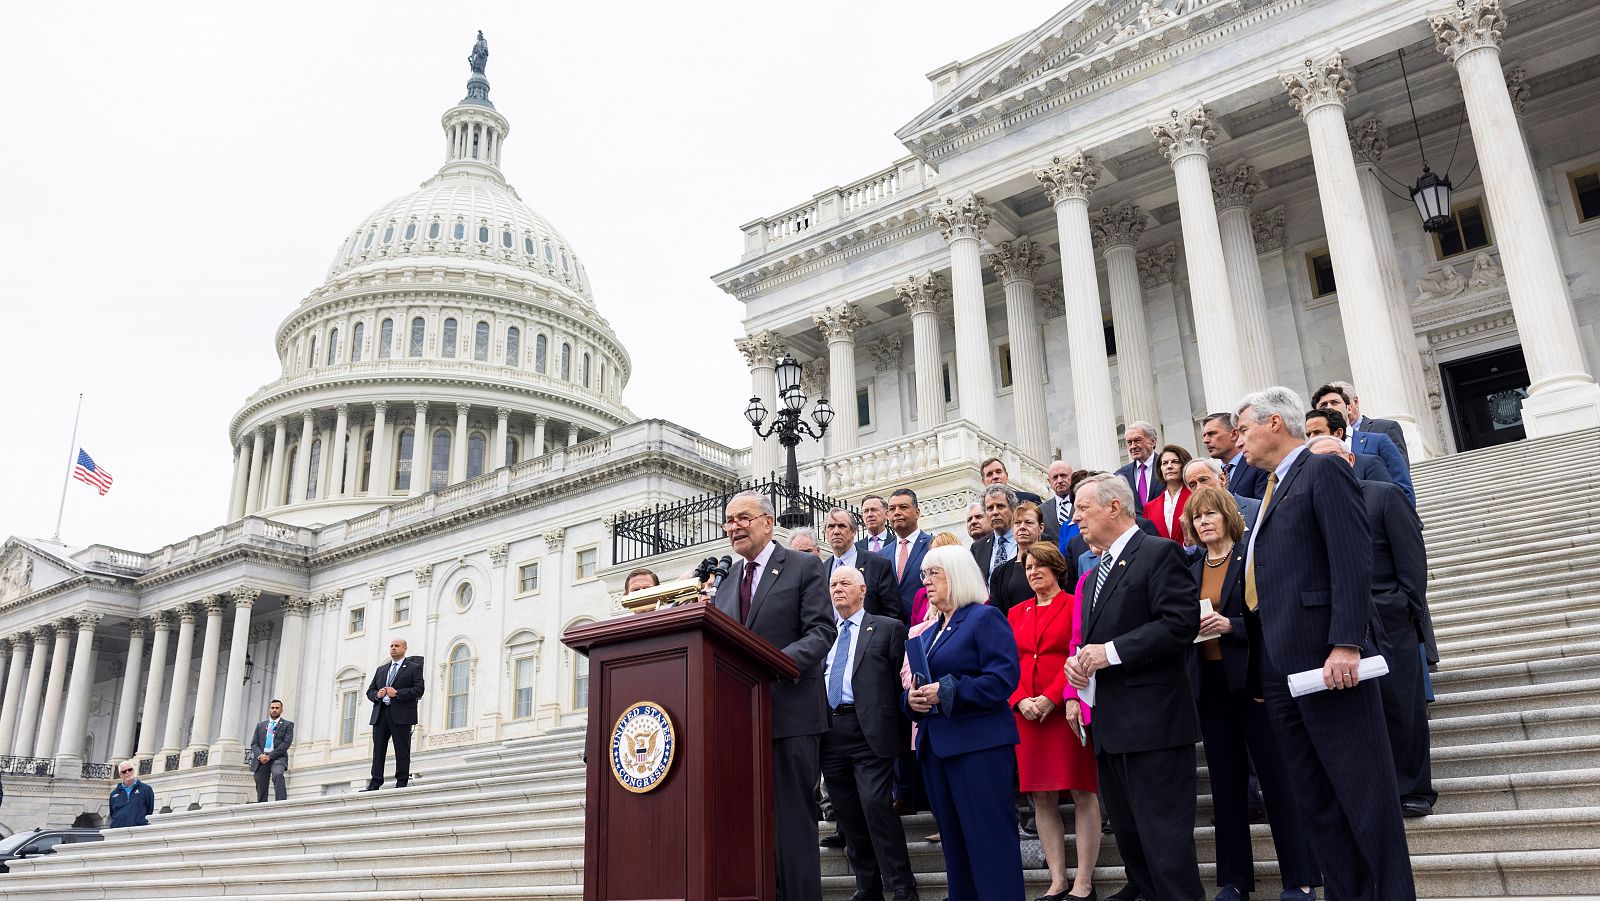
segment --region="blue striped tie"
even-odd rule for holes
[[[829,673],[827,688],[828,701],[830,708],[838,708],[843,702],[843,693],[845,670],[848,664],[850,643],[850,629],[854,624],[847,619],[840,623],[836,647]]]
[[[1101,591],[1110,573],[1113,561],[1112,556],[1109,552],[1101,557],[1097,570],[1095,589],[1091,611],[1098,605]]]

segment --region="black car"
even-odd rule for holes
[[[17,859],[54,853],[58,845],[101,841],[104,837],[99,830],[84,828],[40,828],[32,831],[16,833],[0,841],[0,872],[9,872],[9,862]]]

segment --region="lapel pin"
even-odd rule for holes
[[[1124,567],[1128,565],[1128,561],[1125,559],[1119,561],[1117,565]]]

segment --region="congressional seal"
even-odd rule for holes
[[[675,759],[676,749],[674,726],[667,712],[657,703],[650,701],[639,701],[626,708],[614,725],[610,744],[613,775],[624,788],[633,793],[646,793],[658,787],[668,774]]]

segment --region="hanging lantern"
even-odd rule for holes
[[[1410,189],[1410,197],[1416,205],[1423,222],[1424,230],[1431,233],[1439,233],[1452,223],[1451,204],[1452,185],[1448,176],[1441,177],[1433,174],[1425,164],[1422,173],[1414,187]]]

